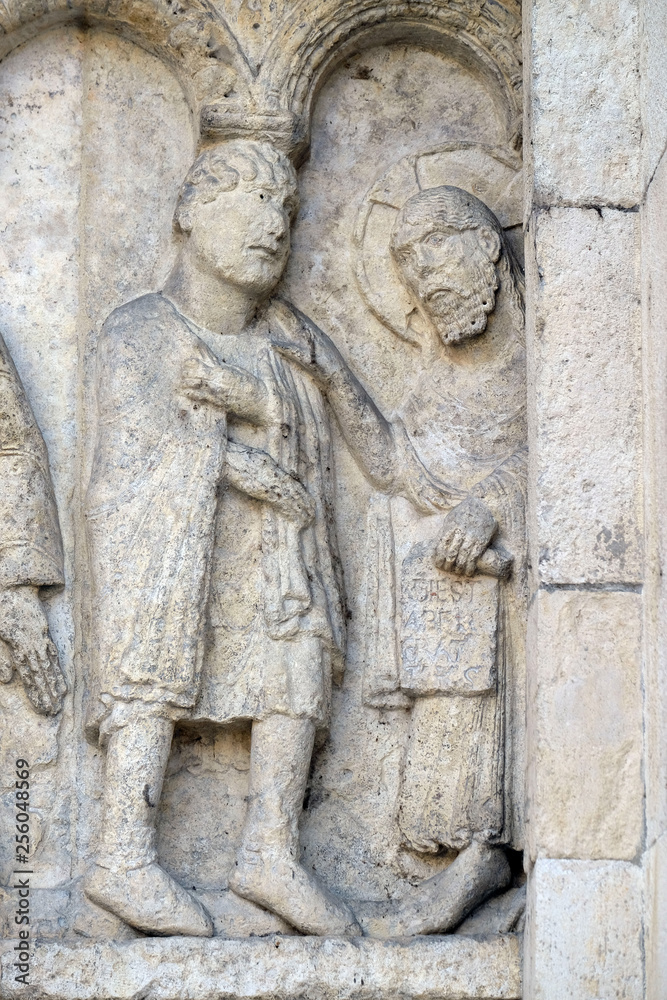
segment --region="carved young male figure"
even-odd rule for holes
[[[384,933],[409,934],[449,930],[490,892],[503,888],[510,876],[502,845],[520,846],[520,830],[513,830],[513,767],[506,755],[506,713],[512,706],[512,668],[521,661],[525,533],[524,528],[526,448],[522,276],[499,223],[488,207],[461,189],[444,186],[415,194],[399,214],[392,238],[392,252],[402,278],[432,332],[431,342],[424,345],[423,365],[396,421],[389,423],[378,412],[329,339],[304,319],[299,326],[286,311],[282,323],[289,340],[276,347],[312,374],[327,395],[350,446],[376,486],[386,493],[404,495],[425,515],[437,507],[448,510],[435,559],[446,571],[473,576],[478,560],[497,536],[514,557],[514,579],[500,588],[497,689],[472,696],[450,693],[418,698],[412,710],[410,749],[403,778],[399,818],[404,844],[415,852],[437,852],[443,848],[460,852],[454,865],[412,891],[385,921]]]
[[[203,152],[192,167],[181,190],[175,220],[186,240],[162,294],[144,296],[115,311],[105,324],[98,356],[98,439],[88,498],[89,543],[92,569],[95,681],[87,728],[107,746],[101,848],[85,889],[91,899],[147,933],[211,935],[211,921],[199,903],[158,866],[155,847],[155,818],[175,722],[186,719],[210,722],[252,721],[250,798],[243,840],[230,884],[236,892],[278,913],[304,932],[342,934],[357,930],[352,913],[298,864],[298,826],[316,726],[325,723],[332,661],[340,663],[343,640],[341,598],[327,505],[327,428],[317,388],[274,354],[256,312],[277,284],[288,258],[290,225],[296,204],[296,176],[288,160],[268,144],[237,140]],[[211,576],[218,581],[216,597],[231,620],[238,606],[253,619],[237,650],[235,621],[220,629],[204,664],[205,617]],[[233,507],[217,509],[223,476],[227,493],[247,501],[242,524],[233,520]],[[220,565],[220,535],[228,512],[235,541]]]

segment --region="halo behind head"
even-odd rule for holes
[[[521,282],[521,270],[512,242],[520,239],[523,193],[521,160],[513,150],[467,142],[453,142],[404,157],[393,164],[374,183],[361,203],[355,231],[355,241],[357,246],[356,275],[361,294],[374,316],[401,339],[419,346],[430,334],[401,276],[392,246],[398,216],[406,204],[419,195],[443,187],[457,188],[484,209],[490,205],[490,214],[504,231],[503,249],[507,254],[507,261],[517,281]],[[485,224],[498,231],[488,219]]]

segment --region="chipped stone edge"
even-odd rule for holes
[[[103,942],[35,943],[28,986],[14,982],[14,940],[0,943],[1,962],[0,997],[48,1000],[205,1000],[259,1000],[280,997],[315,997],[319,1000],[374,1000],[396,995],[405,1000],[516,1000],[522,996],[521,938],[515,935],[484,937],[435,936],[405,940],[295,938],[276,936],[239,940],[172,938],[146,938],[124,943]]]

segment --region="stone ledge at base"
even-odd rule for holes
[[[14,982],[15,941],[0,944],[2,967],[0,997],[39,1000],[228,1000],[369,1000],[471,1000],[518,1000],[521,996],[521,939],[512,935],[497,937],[432,936],[408,940],[334,939],[272,936],[266,938],[237,940],[170,938],[148,938],[127,942],[37,943],[33,950],[28,986]]]

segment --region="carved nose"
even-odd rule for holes
[[[420,250],[416,256],[415,263],[415,268],[421,276],[431,270],[432,261],[429,254],[420,249]]]
[[[283,241],[287,233],[287,224],[282,214],[276,211],[271,214],[267,227],[268,233],[276,239],[277,244]]]

